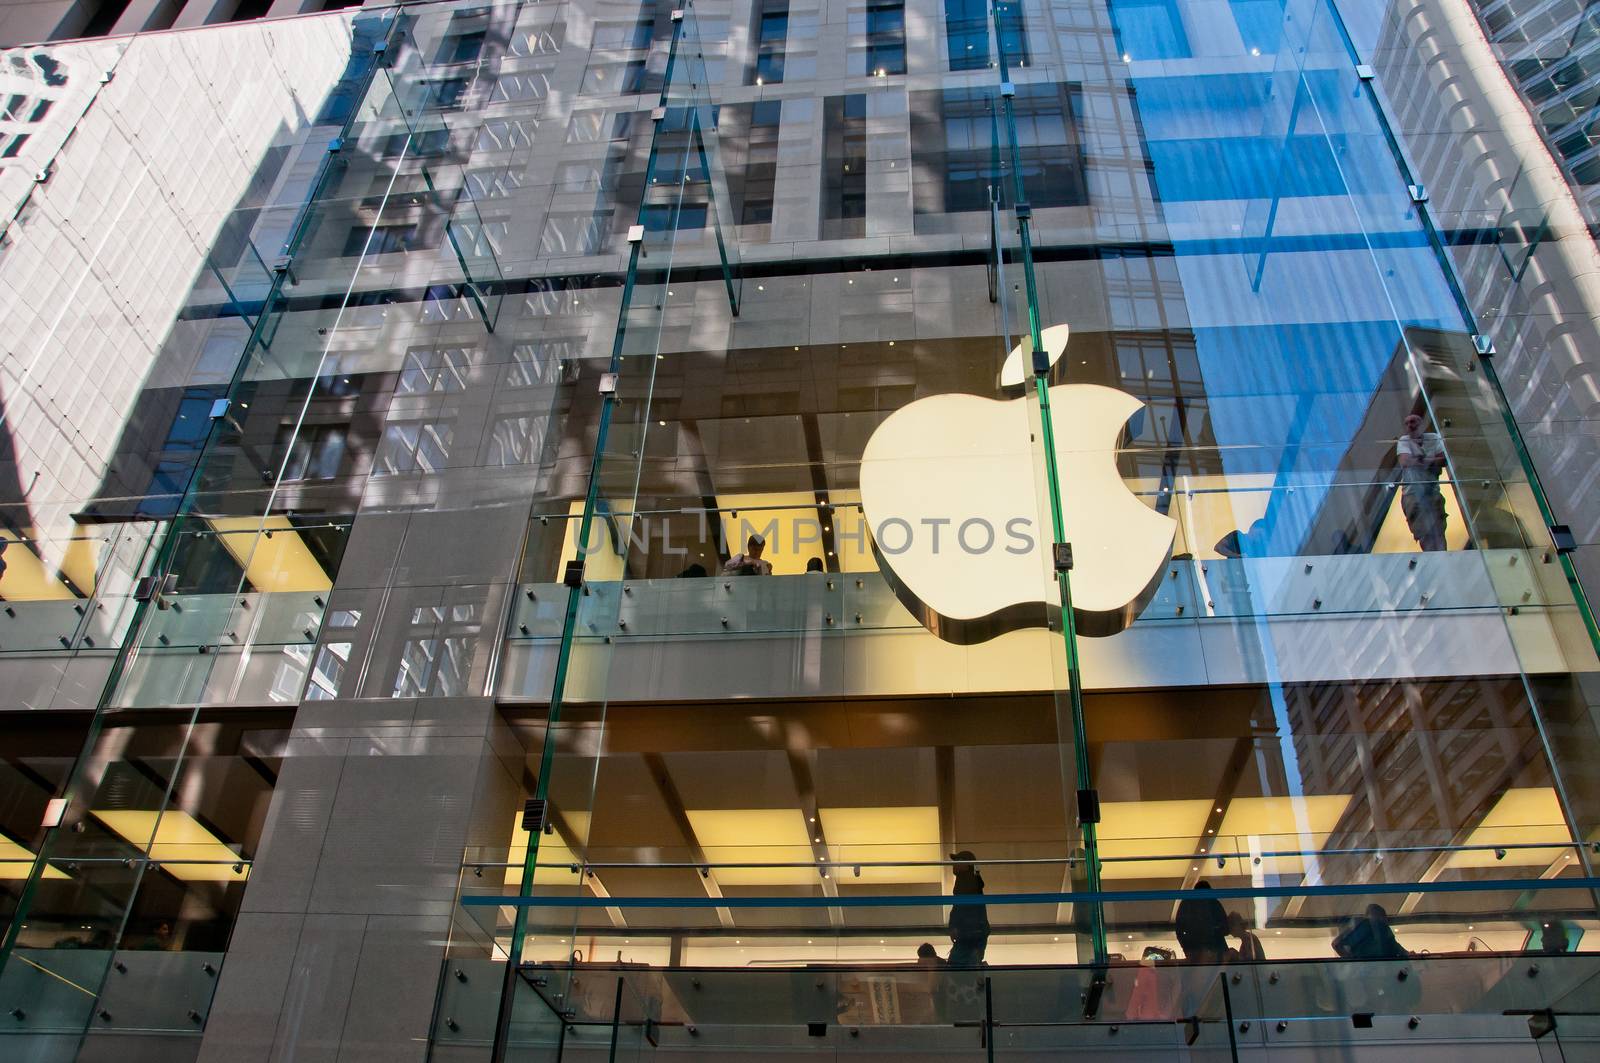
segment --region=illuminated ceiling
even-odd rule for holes
[[[248,877],[250,868],[241,857],[185,811],[91,810],[91,815],[125,840],[144,851],[172,877],[189,882],[214,881],[220,882],[243,881]]]
[[[1545,867],[1571,854],[1572,850],[1561,846],[1543,847],[1538,843],[1571,841],[1555,790],[1551,787],[1509,788],[1465,840],[1464,845],[1487,847],[1451,854],[1446,867],[1459,869],[1504,866]],[[1504,859],[1497,859],[1493,847],[1506,848]],[[1537,847],[1531,848],[1509,848],[1520,845]]]
[[[232,557],[243,569],[252,590],[262,592],[309,592],[330,590],[332,584],[321,564],[311,552],[297,529],[283,516],[252,517],[206,517],[207,522]]]

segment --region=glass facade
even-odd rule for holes
[[[801,1051],[976,1059],[1113,1048],[1176,1058],[1421,1050],[1579,1059],[1596,1044],[1600,795],[1595,587],[1594,276],[1579,153],[1544,138],[1525,58],[1468,2],[1004,0],[463,3],[444,1],[4,51],[13,90],[0,121],[0,305],[14,326],[0,358],[0,742],[0,1046],[15,1059],[312,1057],[546,1060]]]

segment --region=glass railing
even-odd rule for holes
[[[201,1034],[224,958],[221,952],[169,951],[153,945],[150,949],[113,951],[89,947],[44,949],[18,947],[0,977],[0,1008],[8,1021],[0,1027],[0,1053],[10,1058],[32,1058],[24,1048],[16,1057],[5,1049],[6,1038],[61,1034],[75,1036],[84,1030],[131,1033]]]
[[[327,591],[268,593],[166,595],[145,625],[144,643],[125,671],[117,702],[125,706],[227,702],[257,704],[296,701],[303,686],[325,610]]]
[[[1181,838],[1126,838],[1104,821],[1096,866],[1104,888],[1094,895],[1069,887],[1084,878],[1085,854],[1048,854],[1046,845],[985,846],[980,867],[982,896],[965,896],[958,863],[930,845],[822,845],[813,857],[805,845],[661,850],[650,860],[626,859],[621,851],[576,854],[557,837],[544,841],[533,875],[533,899],[515,900],[522,885],[522,852],[465,862],[460,882],[455,950],[505,954],[513,908],[524,907],[531,926],[524,960],[553,963],[580,954],[649,966],[758,967],[885,961],[916,954],[922,944],[950,953],[952,909],[981,904],[985,946],[978,954],[988,964],[1073,963],[1081,958],[1084,902],[1097,899],[1103,908],[1110,955],[1132,961],[1148,956],[1205,958],[1185,911],[1193,908],[1212,920],[1216,956],[1284,959],[1539,952],[1600,951],[1600,933],[1577,845],[1562,826],[1521,827],[1487,843],[1453,844],[1444,835],[1398,834],[1365,846],[1308,836],[1226,836],[1211,845]],[[1387,929],[1362,928],[1375,906],[1383,910]]]
[[[1600,978],[1600,957],[1552,945],[1445,953],[1417,947],[1413,920],[1389,920],[1378,893],[1346,898],[1356,914],[1342,920],[1340,955],[1312,956],[1288,950],[1277,935],[1206,959],[1188,946],[1137,941],[1128,949],[1117,903],[1106,907],[1112,951],[1105,965],[1076,964],[1064,933],[1035,932],[1040,943],[1025,952],[995,918],[1001,910],[1071,905],[1083,896],[1021,897],[996,893],[982,898],[992,923],[988,958],[978,966],[952,967],[940,934],[958,897],[833,899],[815,907],[837,914],[859,909],[894,912],[890,923],[927,926],[926,936],[846,924],[791,930],[796,901],[772,896],[726,900],[740,920],[761,911],[772,925],[669,927],[683,912],[643,898],[597,898],[592,902],[632,929],[559,931],[538,916],[530,931],[536,947],[545,932],[563,949],[525,958],[520,968],[511,1043],[533,1060],[559,1045],[623,1044],[686,1050],[814,1048],[948,1052],[960,1058],[1078,1049],[1189,1050],[1192,1058],[1235,1058],[1239,1048],[1295,1050],[1399,1043],[1429,1049],[1486,1037],[1529,1046],[1552,1024],[1578,1042]],[[490,1040],[504,957],[459,941],[446,965],[435,1025],[435,1043],[466,1046]],[[1194,934],[1211,902],[1236,907],[1243,891],[1163,891],[1158,901]]]

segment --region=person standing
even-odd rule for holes
[[[982,965],[990,930],[985,904],[954,904],[951,909],[949,926],[952,948],[946,964],[951,968],[974,968]],[[957,862],[953,868],[955,880],[953,891],[956,896],[983,895],[984,882],[975,865],[976,855],[969,849],[950,854],[950,859]]]
[[[722,575],[772,575],[772,564],[762,559],[766,541],[764,537],[758,533],[752,533],[748,539],[745,552],[732,556],[722,567]]]
[[[1241,942],[1236,950],[1232,950],[1237,959],[1243,962],[1261,962],[1266,959],[1263,948],[1257,935],[1250,929],[1243,916],[1236,912],[1229,912],[1227,916],[1228,934]]]
[[[1409,528],[1418,545],[1425,551],[1442,551],[1446,549],[1446,520],[1445,503],[1439,479],[1446,462],[1444,447],[1440,436],[1434,432],[1423,432],[1423,416],[1412,412],[1405,419],[1405,433],[1397,439],[1396,454],[1400,470],[1402,510]]]
[[[1227,951],[1228,916],[1220,901],[1215,898],[1191,898],[1181,900],[1177,909],[1174,928],[1179,945],[1188,961],[1194,963],[1221,963]],[[1209,891],[1212,887],[1208,881],[1200,880],[1193,888],[1198,891]]]

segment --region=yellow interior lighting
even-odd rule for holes
[[[591,582],[613,582],[623,580],[625,573],[624,565],[629,534],[641,535],[632,531],[631,502],[609,501],[609,518],[598,513],[592,521],[587,539],[588,552],[585,556],[584,579]],[[562,551],[556,562],[556,571],[550,575],[551,582],[559,582],[563,577],[562,569],[566,562],[578,556],[577,546],[585,500],[577,499],[569,504],[570,519],[566,520]]]
[[[236,562],[243,568],[251,589],[261,592],[312,592],[329,590],[332,584],[325,571],[286,516],[277,515],[264,517],[229,517],[207,518],[207,523]]]
[[[1197,861],[1186,858],[1198,852],[1197,838],[1203,834],[1211,804],[1208,799],[1131,802],[1109,802],[1102,805],[1102,816],[1096,837],[1102,861],[1115,861],[1102,864],[1101,879],[1181,879]],[[1125,858],[1169,856],[1185,857],[1172,860],[1134,860]]]
[[[243,859],[185,811],[169,810],[164,813],[135,810],[91,810],[91,815],[124,839],[144,851],[171,876],[186,882],[217,881],[224,882],[243,881],[249,876],[249,864],[243,864],[235,871]]]
[[[1209,848],[1232,852],[1316,851],[1322,849],[1350,802],[1351,795],[1294,796],[1234,798],[1228,804],[1215,840],[1206,843]],[[1302,856],[1262,857],[1261,872],[1271,874],[1303,874],[1306,867]],[[1242,865],[1230,859],[1227,871],[1236,874],[1255,867],[1245,859]]]
[[[59,566],[61,574],[86,596],[95,592],[98,564],[106,543],[95,527],[80,524],[74,526],[73,536],[67,543]]]
[[[573,841],[564,837],[559,830],[541,837],[536,856],[537,865],[534,872],[534,884],[542,886],[574,886],[580,883],[580,876],[571,873],[570,865],[579,862],[572,847]],[[521,827],[522,812],[518,810],[513,819],[507,862],[511,865],[505,869],[504,881],[507,886],[520,886],[529,843],[529,832]],[[564,812],[562,819],[579,836],[574,840],[580,845],[586,840],[591,816],[591,812]]]
[[[0,535],[8,544],[1,558],[5,564],[5,571],[0,577],[0,594],[6,601],[67,600],[76,598],[71,590],[59,579],[49,573],[38,555],[23,541],[23,537],[12,531],[4,530]]]
[[[859,490],[836,490],[830,492],[829,498],[835,505],[833,516],[835,532],[835,544],[839,570],[845,573],[878,571],[877,561],[873,553],[865,517],[859,505],[861,497]]]
[[[36,855],[30,850],[10,839],[0,835],[0,880],[24,880],[29,877]],[[68,879],[68,875],[53,866],[47,865],[43,875],[43,879]]]
[[[762,559],[771,563],[774,576],[804,574],[810,558],[823,558],[822,525],[824,515],[813,492],[725,493],[717,496],[723,537],[730,556],[744,552],[747,538],[752,531],[764,534],[767,540]]]
[[[1517,849],[1510,846],[1571,841],[1555,790],[1551,787],[1508,788],[1466,840],[1467,846],[1483,846],[1488,848],[1466,850],[1452,855],[1446,865],[1451,868],[1490,868],[1498,866],[1546,867],[1572,853],[1571,845]],[[1503,859],[1497,859],[1493,847],[1505,847],[1506,854]]]
[[[832,861],[840,865],[883,862],[938,862],[941,858],[938,809],[934,806],[822,808],[818,813]],[[863,867],[858,878],[852,870],[838,872],[840,883],[942,883],[943,867],[935,866],[883,867]]]
[[[797,808],[772,809],[687,810],[686,814],[696,838],[711,864],[738,863],[812,863],[815,859],[805,818]],[[813,867],[786,867],[716,868],[711,872],[719,884],[746,886],[809,885],[819,882],[819,872]]]
[[[1390,505],[1371,549],[1370,553],[1414,553],[1420,549],[1404,517],[1401,490],[1397,489],[1391,492]],[[1468,531],[1461,514],[1458,495],[1452,483],[1441,480],[1441,491],[1445,506],[1446,520],[1445,537],[1447,549],[1453,551],[1465,549],[1468,543]]]

